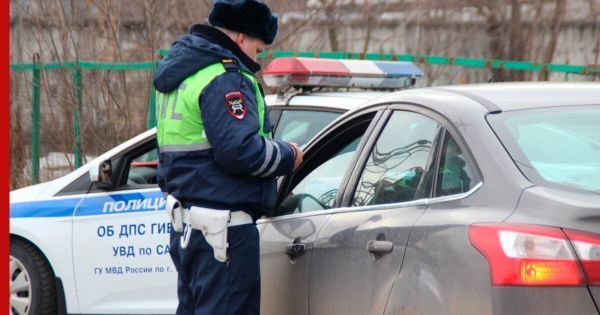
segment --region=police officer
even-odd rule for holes
[[[174,218],[174,231],[171,235],[170,253],[178,274],[178,300],[177,314],[259,314],[260,298],[259,235],[254,222],[274,205],[276,194],[276,176],[288,174],[302,162],[303,153],[296,145],[272,139],[271,126],[262,90],[255,77],[260,68],[256,60],[259,53],[275,39],[278,27],[277,18],[266,5],[256,0],[216,0],[209,16],[210,25],[194,25],[189,33],[178,38],[172,46],[167,57],[159,63],[154,81],[157,92],[157,133],[159,152],[158,180],[162,191],[178,202],[171,208],[208,211],[219,210],[217,214],[230,211],[226,231],[226,255],[219,255],[218,237],[209,232],[220,230],[205,216],[199,219],[208,223],[200,229],[188,220],[179,225]]]

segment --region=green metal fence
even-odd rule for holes
[[[41,64],[36,53],[33,64],[11,64],[10,69],[16,71],[32,71],[32,139],[31,143],[32,183],[39,183],[39,133],[40,111],[40,75],[42,70],[51,70],[62,69],[73,70],[74,93],[77,103],[73,112],[74,132],[74,166],[78,169],[82,164],[79,117],[83,106],[82,97],[82,70],[105,70],[120,71],[149,70],[153,73],[159,61],[124,63],[108,63],[78,60],[66,62]],[[465,58],[427,55],[397,54],[338,52],[285,51],[271,50],[260,53],[259,58],[298,57],[330,58],[337,59],[360,59],[371,60],[408,61],[421,64],[450,65],[474,68],[499,69],[525,71],[543,71],[582,75],[600,75],[600,65],[543,64],[525,61],[516,61],[492,59]],[[149,108],[147,122],[148,128],[152,128],[156,125],[154,88],[150,87]],[[168,50],[161,50],[157,52],[164,57]]]
[[[40,84],[40,79],[41,71],[63,69],[72,70],[73,77],[74,93],[77,103],[73,112],[74,148],[74,167],[78,168],[83,164],[81,150],[80,129],[79,116],[83,105],[82,98],[82,92],[83,70],[107,70],[118,71],[149,70],[154,71],[158,61],[146,62],[122,63],[109,63],[85,61],[72,61],[60,63],[54,63],[40,64],[37,53],[34,57],[34,63],[30,64],[11,64],[9,69],[17,71],[32,71],[32,135],[31,146],[32,180],[33,184],[39,183],[39,163],[40,165],[39,146],[40,112],[40,97],[41,93]],[[151,89],[149,113],[153,113],[155,104],[154,94],[154,90]],[[148,128],[153,128],[156,124],[154,115],[148,115]]]
[[[569,73],[573,74],[586,75],[600,74],[600,65],[580,65],[544,63],[537,63],[526,61],[516,61],[493,59],[465,58],[414,54],[394,54],[372,53],[342,52],[322,52],[300,51],[301,52],[271,50],[273,51],[264,51],[257,56],[261,58],[297,57],[318,58],[345,59],[383,60],[392,61],[407,61],[424,64],[452,65],[466,67],[496,69],[527,71],[543,71]],[[165,57],[169,50],[160,50],[159,53]]]

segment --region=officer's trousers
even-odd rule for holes
[[[201,232],[193,230],[188,247],[184,250],[180,246],[180,239],[181,233],[171,232],[170,253],[178,274],[178,295],[179,303],[177,308],[176,315],[229,315],[237,314],[250,315],[258,315],[260,311],[260,278],[259,255],[259,236],[255,224],[246,224],[228,228],[228,262],[221,262],[215,259],[212,248],[206,241]]]

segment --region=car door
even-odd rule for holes
[[[402,269],[397,277],[386,307],[386,314],[396,314],[408,310],[413,313],[434,314],[492,314],[490,302],[490,282],[487,263],[471,245],[467,236],[467,226],[472,223],[485,221],[491,218],[502,222],[508,212],[498,208],[483,195],[474,193],[482,186],[482,178],[468,148],[457,132],[453,134],[448,129],[454,129],[449,122],[443,122],[444,130],[431,171],[433,183],[427,210],[414,226],[407,246]],[[501,180],[501,186],[493,189],[495,195],[505,197],[504,192],[512,189],[505,180]],[[517,201],[510,198],[502,198],[508,205]],[[465,296],[474,298],[465,304]]]
[[[431,181],[427,171],[432,162],[440,131],[440,125],[433,119],[419,112],[413,106],[407,106],[405,110],[386,111],[386,119],[379,132],[373,133],[358,160],[348,184],[352,189],[346,189],[342,203],[343,207],[336,210],[323,227],[314,246],[310,276],[310,314],[383,314],[387,300],[396,276],[401,268],[405,249],[412,227],[425,210],[427,197],[431,188]]]
[[[168,253],[170,223],[164,211],[165,201],[156,183],[156,160],[155,139],[151,138],[137,144],[110,159],[112,178],[117,188],[105,190],[92,186],[91,191],[80,201],[74,213],[73,236],[73,260],[77,289],[77,293],[82,313],[91,314],[128,314],[173,313],[177,304],[176,287],[176,273]]]
[[[322,136],[317,144],[307,150],[304,163],[295,173],[284,180],[281,186],[278,206],[270,213],[268,218],[259,220],[257,223],[260,234],[262,292],[261,309],[262,314],[308,314],[308,283],[313,245],[319,232],[331,214],[331,210],[337,207],[348,177],[348,173],[355,161],[356,153],[363,144],[363,136],[378,117],[377,111],[374,110],[358,117],[351,117],[341,124],[344,130]]]

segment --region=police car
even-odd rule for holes
[[[12,314],[173,314],[177,304],[175,271],[169,256],[168,237],[171,227],[165,212],[165,201],[156,183],[156,130],[151,129],[118,146],[62,178],[17,190],[10,193],[10,305]],[[306,58],[281,58],[273,61],[264,71],[264,79],[268,85],[280,88],[280,93],[266,97],[274,127],[274,137],[304,146],[314,135],[345,112],[388,93],[384,90],[409,88],[422,73],[413,63],[401,62],[313,59]]]

